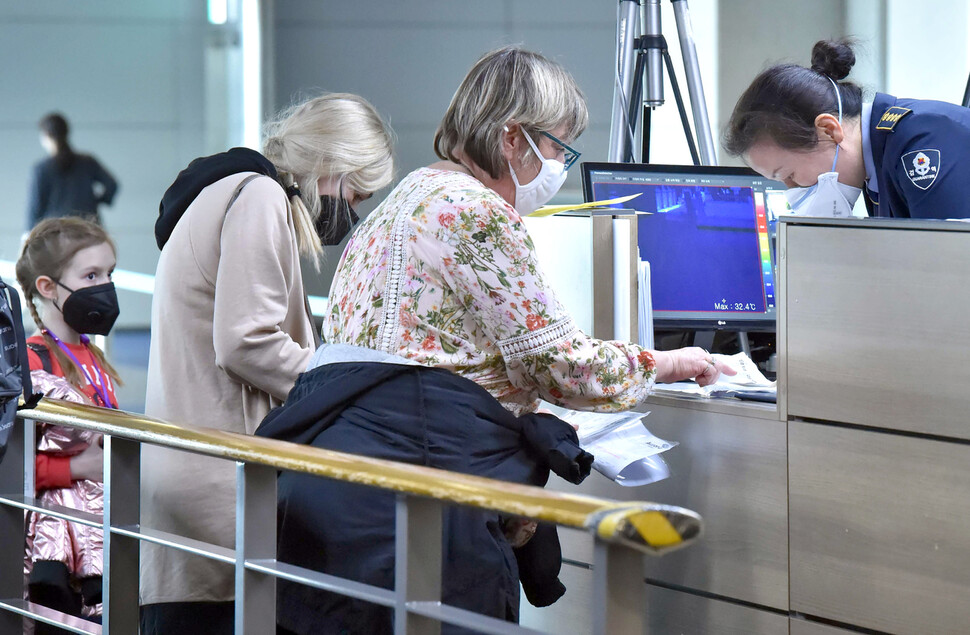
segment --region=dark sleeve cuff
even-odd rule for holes
[[[579,484],[589,475],[594,461],[594,456],[584,450],[576,443],[571,440],[567,439],[559,442],[556,447],[551,450],[547,456],[547,460],[552,471],[562,478],[574,484]]]
[[[520,416],[523,433],[528,443],[544,461],[547,467],[563,479],[575,484],[581,483],[590,473],[594,457],[579,446],[577,434],[571,425],[551,414],[545,413],[537,413]]]

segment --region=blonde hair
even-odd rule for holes
[[[564,141],[572,142],[584,131],[588,123],[588,113],[585,98],[572,76],[560,65],[538,54],[515,47],[506,47],[485,54],[473,66],[457,90],[435,134],[434,151],[440,158],[457,162],[464,155],[497,180],[507,168],[501,149],[501,135],[503,127],[510,123],[517,123],[530,133],[550,132],[565,125]]]
[[[263,153],[277,168],[283,185],[288,188],[300,252],[318,262],[323,249],[314,228],[321,211],[317,182],[321,178],[336,178],[342,185],[347,184],[356,194],[369,195],[389,184],[393,178],[392,132],[371,104],[360,96],[344,93],[332,93],[316,97],[290,107],[266,125]],[[294,185],[300,189],[298,194],[289,187]]]
[[[61,350],[47,332],[35,303],[39,294],[36,287],[37,278],[44,275],[58,281],[75,255],[83,249],[105,243],[116,253],[115,245],[105,230],[98,224],[79,217],[58,217],[44,220],[34,227],[26,239],[15,268],[17,280],[25,296],[25,303],[37,327],[42,331],[46,346],[58,363],[68,381],[78,387],[83,386],[85,382],[81,369],[68,357]],[[89,349],[102,369],[118,384],[122,384],[118,373],[106,359],[103,352],[92,343],[88,343]]]

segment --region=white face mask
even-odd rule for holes
[[[831,171],[820,175],[816,184],[809,187],[790,188],[784,192],[793,214],[801,216],[836,217],[848,218],[852,216],[855,203],[862,191],[862,189],[839,182],[836,167],[839,150],[837,145]],[[837,85],[832,79],[828,78],[835,88],[838,103],[839,123],[842,123],[842,108],[840,92]]]
[[[515,209],[521,215],[527,215],[535,211],[547,203],[561,188],[567,177],[564,163],[557,160],[544,157],[528,134],[523,131],[523,135],[542,164],[540,171],[534,179],[524,185],[520,184],[510,162],[509,167],[515,186]],[[506,126],[505,131],[509,131]]]
[[[793,214],[801,216],[836,217],[846,218],[853,216],[853,207],[862,190],[838,181],[838,173],[833,171],[820,175],[816,184],[807,188],[790,188],[784,192]]]

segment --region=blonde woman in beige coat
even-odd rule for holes
[[[269,126],[262,154],[242,147],[191,162],[165,193],[155,230],[160,252],[153,303],[146,414],[169,421],[251,434],[270,409],[282,403],[318,344],[305,298],[300,258],[319,259],[323,244],[337,244],[356,221],[353,206],[390,182],[392,178],[391,133],[371,105],[355,95],[330,93],[294,107]],[[234,547],[234,463],[147,445],[142,448],[142,527],[174,533],[227,548]],[[141,543],[141,634],[217,635],[233,633],[233,567],[169,548]]]

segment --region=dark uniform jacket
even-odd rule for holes
[[[970,217],[970,109],[958,105],[937,101],[898,98],[877,92],[873,104],[869,131],[873,158],[878,180],[878,194],[867,191],[866,203],[870,216],[934,219]]]
[[[100,221],[98,210],[100,203],[110,205],[118,189],[118,184],[111,174],[92,156],[84,154],[75,154],[71,163],[65,170],[59,167],[54,158],[48,158],[35,165],[29,194],[27,226],[28,231],[44,218],[67,216],[79,216],[91,218]]]
[[[534,414],[515,417],[479,385],[443,369],[391,363],[350,361],[324,364],[301,375],[284,404],[266,417],[255,434],[328,449],[455,471],[526,484],[544,485],[551,468],[566,479],[579,483],[589,472],[593,457],[579,449],[574,429],[553,415]],[[278,557],[281,561],[391,589],[394,578],[395,493],[293,472],[281,472],[278,483]],[[540,523],[536,535],[522,548],[512,549],[504,535],[502,520],[496,512],[450,505],[443,512],[443,602],[500,619],[517,621],[520,578],[529,601],[540,606],[553,603],[566,589],[557,579],[562,559],[554,526]],[[295,633],[349,633],[376,634],[392,632],[392,610],[282,580],[278,582],[278,624]],[[466,632],[445,626],[444,633]]]

